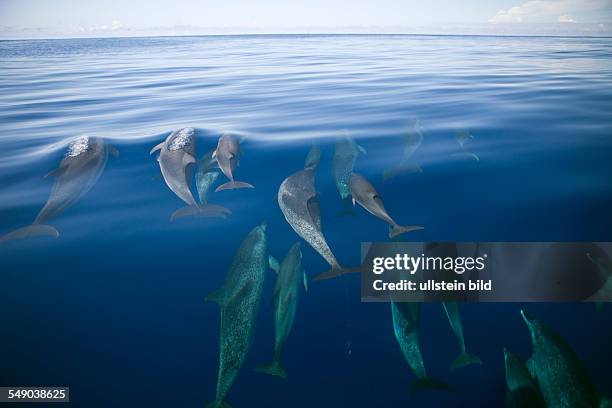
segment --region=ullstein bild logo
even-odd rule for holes
[[[410,302],[433,301],[480,301],[519,302],[544,301],[590,301],[603,302],[612,301],[612,261],[612,245],[608,243],[459,243],[452,242],[433,243],[388,242],[384,243],[362,243],[362,258],[361,291],[362,301],[387,301]]]

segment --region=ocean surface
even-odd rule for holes
[[[221,285],[240,242],[251,229],[266,219],[269,252],[280,259],[299,238],[284,219],[275,199],[280,182],[301,168],[313,142],[323,149],[316,180],[325,237],[342,265],[358,264],[361,241],[387,241],[387,225],[359,207],[353,216],[337,217],[344,207],[331,176],[335,139],[347,133],[364,148],[354,167],[377,188],[390,214],[400,223],[426,227],[403,237],[414,241],[612,241],[612,42],[607,38],[368,35],[278,35],[0,41],[0,236],[32,222],[48,197],[53,180],[45,175],[59,165],[69,142],[79,135],[103,137],[121,152],[118,158],[112,157],[93,189],[49,223],[60,231],[60,238],[38,237],[0,245],[0,386],[69,386],[73,406],[203,407],[214,399],[218,365],[219,309],[203,298]],[[411,396],[409,387],[414,378],[394,337],[389,304],[360,303],[358,275],[310,283],[308,293],[301,292],[296,319],[281,359],[288,379],[284,380],[255,372],[254,367],[270,361],[273,347],[272,296],[275,275],[268,273],[253,347],[226,400],[234,407],[447,407],[504,406],[505,390],[502,349],[506,347],[526,360],[531,352],[529,334],[518,313],[522,307],[554,328],[577,352],[601,393],[612,395],[612,306],[596,312],[593,304],[467,304],[461,307],[467,348],[484,362],[451,372],[448,367],[460,351],[440,304],[430,303],[422,306],[421,347],[428,375],[453,385],[454,391],[428,391]],[[216,146],[218,137],[229,132],[241,138],[242,155],[235,176],[257,188],[209,193],[210,202],[233,210],[227,219],[185,218],[170,222],[170,214],[185,204],[165,185],[151,148],[182,126],[196,128],[197,158]],[[417,122],[424,139],[413,156],[423,172],[405,172],[383,182],[383,171],[401,163],[404,135]],[[309,278],[329,268],[324,260],[303,241],[303,262]],[[462,147],[457,134],[471,134]]]

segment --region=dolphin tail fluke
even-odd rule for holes
[[[221,185],[216,188],[215,192],[219,192],[219,191],[232,189],[249,188],[255,188],[254,186],[248,183],[239,181],[230,181]]]
[[[425,229],[421,226],[407,226],[393,225],[390,230],[389,233],[389,238],[394,238],[402,234],[413,231]]]
[[[348,268],[336,267],[332,267],[331,269],[316,276],[314,280],[317,281],[331,279],[345,274],[361,272],[361,267]]]
[[[463,158],[470,159],[476,161],[480,161],[479,157],[475,154],[471,152],[464,151],[464,152],[453,153],[451,156],[452,157],[459,158]]]
[[[222,401],[218,401],[216,400],[206,406],[206,408],[232,408],[232,406],[226,402],[221,400]]]
[[[454,388],[450,385],[444,382],[437,380],[429,378],[422,379],[418,379],[411,383],[410,388],[410,392],[412,396],[418,392],[430,390],[453,390]]]
[[[459,368],[474,364],[482,364],[482,360],[476,355],[469,354],[464,352],[458,358],[454,360],[452,364],[450,370],[453,371]]]
[[[0,237],[0,244],[11,241],[16,240],[32,237],[45,236],[49,236],[54,238],[58,238],[59,234],[58,230],[53,227],[49,225],[41,224],[34,224],[24,227],[23,227],[8,233]]]
[[[279,362],[277,361],[273,361],[273,362],[267,365],[260,366],[256,368],[256,371],[279,377],[283,379],[286,379],[286,374],[285,370],[281,367]]]
[[[176,219],[191,216],[205,218],[226,218],[228,214],[231,214],[231,210],[230,210],[225,207],[216,205],[207,204],[202,206],[187,206],[179,209],[172,213],[171,218],[170,216],[171,221],[175,221]]]

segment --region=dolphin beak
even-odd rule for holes
[[[532,322],[532,318],[524,311],[526,310],[521,310],[520,312],[523,319],[528,327],[531,326]]]

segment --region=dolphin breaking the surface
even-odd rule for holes
[[[258,371],[283,378],[286,378],[286,373],[280,364],[280,356],[293,325],[296,313],[299,295],[299,289],[302,283],[306,289],[306,280],[304,271],[302,265],[302,255],[299,241],[292,246],[280,265],[276,281],[274,288],[273,301],[275,332],[274,359],[272,363],[257,368]]]
[[[269,264],[267,249],[266,224],[262,223],[251,231],[241,243],[234,257],[225,280],[221,288],[209,294],[206,300],[217,302],[220,308],[220,347],[219,368],[215,401],[206,407],[210,408],[231,408],[229,404],[224,401],[226,395],[240,370],[251,347],[254,336],[259,308],[267,269]]]
[[[0,243],[35,236],[49,236],[57,238],[60,234],[54,227],[45,224],[49,219],[58,215],[84,195],[95,185],[106,165],[109,153],[118,157],[118,151],[113,147],[107,144],[102,138],[85,136],[81,136],[71,142],[58,168],[47,175],[54,176],[53,187],[46,203],[31,225],[18,229],[0,237]]]
[[[234,180],[233,171],[239,166],[240,146],[239,142],[236,137],[230,134],[224,134],[219,138],[217,147],[212,157],[216,159],[220,168],[223,173],[230,181],[216,188],[216,192],[228,189],[250,188],[254,188],[254,186],[248,183]]]
[[[393,238],[404,233],[422,229],[424,227],[416,226],[400,226],[389,216],[384,207],[383,201],[377,192],[367,179],[356,173],[352,173],[349,180],[349,186],[352,197],[353,205],[357,202],[365,209],[372,214],[386,222],[391,226],[389,233],[389,238]]]

